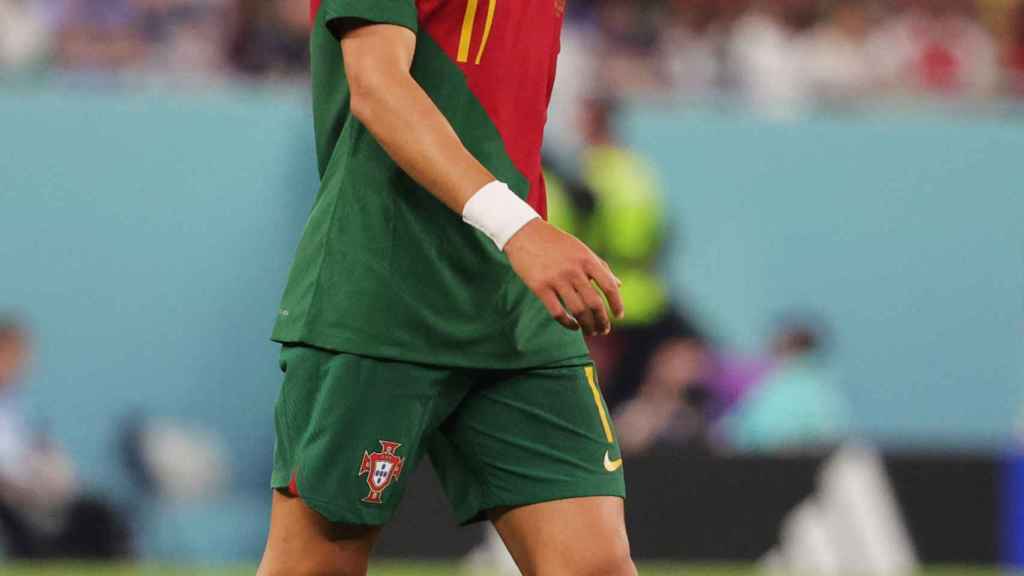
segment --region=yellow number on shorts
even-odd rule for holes
[[[595,371],[593,366],[586,366],[585,371],[587,380],[594,398],[607,441],[614,444],[614,437],[610,423],[602,401],[602,397],[596,382]]]
[[[470,46],[474,29],[477,10],[478,0],[467,0],[466,9],[462,26],[457,56],[457,61],[461,63],[465,63],[469,61]],[[475,60],[474,64],[480,64],[482,58],[489,38],[493,23],[497,0],[488,0],[488,9],[484,26],[483,35]]]

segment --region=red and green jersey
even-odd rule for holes
[[[275,341],[303,343],[338,351],[402,361],[472,368],[525,368],[580,361],[588,353],[579,333],[567,331],[550,318],[544,307],[513,272],[504,255],[492,243],[405,174],[350,111],[349,94],[339,41],[332,32],[343,19],[403,25],[416,33],[417,41],[411,73],[452,125],[469,152],[543,215],[547,206],[539,156],[556,64],[565,0],[314,0],[311,60],[315,131],[321,186],[292,267],[274,333]]]

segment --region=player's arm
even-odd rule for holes
[[[342,36],[341,43],[346,73],[350,88],[352,114],[362,122],[396,163],[411,177],[468,222],[484,232],[506,253],[514,270],[545,305],[554,318],[569,329],[581,328],[588,334],[607,333],[612,326],[601,293],[605,295],[615,315],[621,317],[623,309],[617,280],[607,265],[580,241],[548,224],[486,169],[464,146],[447,120],[410,74],[416,41],[414,32],[401,26],[386,24],[367,24],[348,28]]]

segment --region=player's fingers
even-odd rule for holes
[[[550,315],[563,326],[570,330],[578,330],[580,326],[565,310],[562,306],[557,293],[553,290],[548,290],[538,296],[547,309]]]
[[[613,274],[607,264],[602,261],[598,264],[593,264],[587,267],[587,273],[598,285],[606,298],[614,316],[621,319],[624,315],[624,306],[620,292],[621,281]]]
[[[598,257],[598,261],[602,268],[612,275],[613,279],[618,286],[622,286],[622,281],[615,274],[608,262]]]
[[[574,286],[593,316],[595,324],[595,332],[601,334],[608,334],[611,329],[611,324],[604,301],[601,295],[586,276],[581,276],[574,282]]]
[[[566,309],[571,313],[586,335],[591,335],[595,333],[595,321],[592,313],[579,293],[572,284],[573,283],[566,282],[555,285],[555,287],[561,300],[564,304]]]

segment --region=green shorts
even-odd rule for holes
[[[620,451],[591,365],[511,371],[453,369],[382,360],[301,346],[285,346],[280,360],[285,379],[275,408],[276,438],[272,487],[297,494],[305,503],[332,522],[377,526],[388,522],[395,513],[413,471],[424,454],[429,455],[460,524],[481,520],[486,510],[575,497],[625,495]]]

